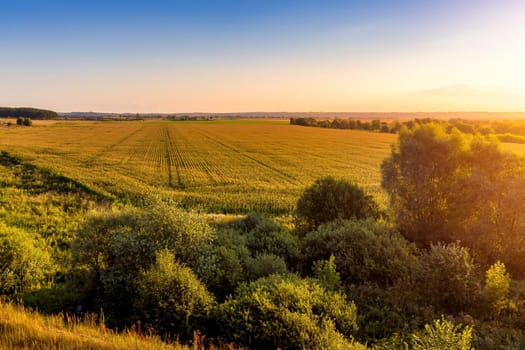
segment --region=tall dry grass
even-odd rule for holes
[[[165,343],[157,336],[140,333],[135,329],[128,330],[120,333],[107,328],[98,322],[96,315],[87,315],[83,317],[79,317],[72,315],[65,315],[45,316],[9,302],[0,302],[0,349],[57,349],[66,350],[73,349],[77,350],[99,349],[104,350],[127,349],[161,350],[206,349],[234,349],[232,345],[227,345],[218,347],[205,345],[204,337],[195,334],[192,347],[175,343]]]

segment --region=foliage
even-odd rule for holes
[[[505,265],[498,261],[487,270],[485,274],[485,282],[484,291],[485,297],[491,308],[498,311],[504,307],[508,297],[510,286],[510,277],[506,270]]]
[[[341,281],[340,275],[336,269],[335,258],[333,254],[331,254],[328,260],[319,260],[313,263],[312,269],[313,275],[316,281],[324,288],[332,291],[336,290],[340,287]]]
[[[325,177],[315,181],[313,185],[307,188],[299,199],[297,205],[296,214],[296,224],[301,231],[308,232],[315,229],[321,224],[336,220],[353,219],[364,219],[368,217],[378,217],[378,206],[373,200],[371,196],[365,194],[362,189],[356,185],[344,180],[337,180],[332,177]]]
[[[462,172],[461,166],[464,160],[465,141],[459,132],[448,134],[443,126],[434,124],[427,124],[410,129],[403,129],[399,136],[398,143],[393,147],[391,156],[382,163],[382,185],[390,195],[391,206],[396,216],[396,224],[404,235],[411,240],[425,245],[431,242],[452,241],[451,232],[446,225],[453,219],[451,213],[455,213],[454,202],[449,196],[462,195],[454,185],[457,178],[461,176]]]
[[[472,330],[472,326],[466,326],[462,329],[461,325],[454,325],[453,323],[442,318],[441,320],[435,320],[432,325],[425,325],[424,331],[417,334],[413,334],[412,339],[412,349],[417,350],[471,350]]]
[[[86,280],[79,280],[78,284],[97,289],[86,292],[96,295],[99,303],[107,312],[111,322],[133,321],[132,309],[128,306],[133,304],[137,297],[137,285],[140,272],[148,269],[154,262],[155,253],[166,248],[177,257],[178,261],[187,265],[203,280],[211,279],[213,258],[211,243],[215,234],[202,218],[159,203],[149,207],[145,210],[129,209],[118,212],[95,214],[89,217],[79,230],[78,236],[73,245],[72,251],[76,269],[80,271]]]
[[[264,277],[276,273],[280,274],[284,274],[288,272],[286,264],[284,260],[278,256],[271,254],[259,254],[254,258],[249,261],[247,268],[248,276],[249,280],[255,280],[259,278]]]
[[[22,292],[25,292],[41,286],[50,279],[54,270],[54,266],[48,248],[42,240],[21,229],[7,226],[3,223],[0,223],[0,294],[9,295],[16,295]]]
[[[274,222],[258,213],[251,213],[246,216],[224,225],[219,229],[214,246],[216,260],[211,285],[217,296],[221,299],[232,292],[239,283],[257,279],[275,273],[286,273],[289,266],[295,270],[301,261],[301,252],[298,238],[285,229]]]
[[[156,331],[162,334],[171,333],[179,334],[187,339],[191,337],[196,327],[199,323],[199,318],[207,317],[212,307],[213,298],[202,283],[196,277],[190,268],[186,267],[175,261],[173,253],[168,250],[162,250],[156,253],[156,263],[146,271],[141,273],[137,284],[138,294],[135,305],[139,318],[144,324],[152,326]]]
[[[418,259],[417,265],[412,274],[412,281],[410,288],[420,296],[420,303],[425,303],[447,313],[458,313],[461,311],[467,311],[478,302],[481,295],[480,278],[476,272],[476,267],[467,249],[456,244],[451,244],[447,245],[439,243],[435,245],[433,243],[429,250],[423,253]]]
[[[390,285],[400,278],[407,275],[415,263],[415,247],[409,243],[394,230],[384,223],[377,223],[371,220],[354,221],[328,223],[321,226],[315,231],[308,233],[304,239],[304,252],[305,266],[311,266],[315,261],[328,259],[333,253],[335,262],[343,284],[361,283],[371,281],[384,286]]]
[[[256,349],[278,348],[285,349],[343,349],[351,348],[351,334],[357,329],[356,316],[356,306],[352,303],[348,303],[343,295],[326,291],[316,283],[311,283],[294,275],[283,276],[279,275],[272,275],[247,284],[241,285],[236,291],[235,295],[219,306],[217,317],[223,335],[228,339],[250,347]]]
[[[23,117],[34,119],[58,119],[58,115],[56,112],[47,110],[32,108],[23,107],[19,108],[0,107],[0,117],[10,117],[14,118]]]
[[[397,145],[393,147],[391,156],[382,163],[382,184],[389,194],[397,225],[405,236],[411,240],[426,246],[433,242],[452,242],[459,240],[465,245],[471,248],[474,255],[480,262],[488,265],[498,260],[502,261],[513,274],[523,276],[525,272],[523,265],[519,263],[525,256],[525,162],[525,158],[500,151],[497,143],[489,138],[478,136],[473,137],[460,133],[456,128],[448,129],[443,125],[430,123],[403,130],[400,134]]]
[[[16,121],[16,124],[20,126],[31,126],[32,124],[32,120],[29,118],[18,117]]]
[[[394,344],[401,344],[406,341],[410,331],[420,328],[439,316],[432,307],[418,300],[410,285],[404,281],[400,281],[393,286],[387,287],[381,287],[373,283],[365,283],[357,285],[346,285],[345,289],[348,297],[354,301],[359,310],[358,317],[359,330],[356,336],[360,341],[367,342],[382,349],[399,349]]]

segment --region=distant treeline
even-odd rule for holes
[[[352,129],[374,131],[388,133],[396,133],[401,127],[401,123],[397,122],[389,123],[383,122],[380,120],[363,121],[356,119],[347,119],[337,118],[332,120],[326,119],[317,119],[310,117],[304,118],[290,118],[290,124],[293,125],[328,128],[343,129]]]
[[[212,116],[204,116],[182,115],[170,115],[166,117],[167,120],[176,121],[207,121],[214,120],[216,119]]]
[[[59,117],[57,113],[53,111],[33,108],[19,107],[21,108],[0,107],[0,117],[5,118],[16,118],[23,117],[32,119],[36,120],[47,119],[58,119]]]
[[[387,133],[397,133],[404,127],[411,129],[415,126],[432,123],[445,125],[449,132],[452,128],[456,128],[461,132],[469,134],[495,135],[501,142],[520,143],[525,143],[525,120],[475,120],[455,118],[451,119],[417,118],[406,121],[402,121],[396,120],[387,122],[379,120],[364,121],[355,119],[341,119],[337,118],[332,120],[326,119],[317,119],[309,117],[305,118],[290,118],[290,125],[296,125],[327,128],[363,130]]]

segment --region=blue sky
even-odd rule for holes
[[[290,0],[200,1],[52,1],[0,1],[0,39],[3,49],[0,55],[0,105],[30,105],[63,111],[82,110],[125,112],[184,112],[199,111],[222,112],[259,111],[367,111],[525,110],[525,70],[520,68],[525,59],[525,6],[516,0],[488,1],[330,1]]]

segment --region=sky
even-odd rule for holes
[[[517,0],[345,0],[170,0],[0,0],[0,106],[31,106],[61,111],[138,112],[198,112],[311,111],[342,112],[525,111],[525,1]]]

